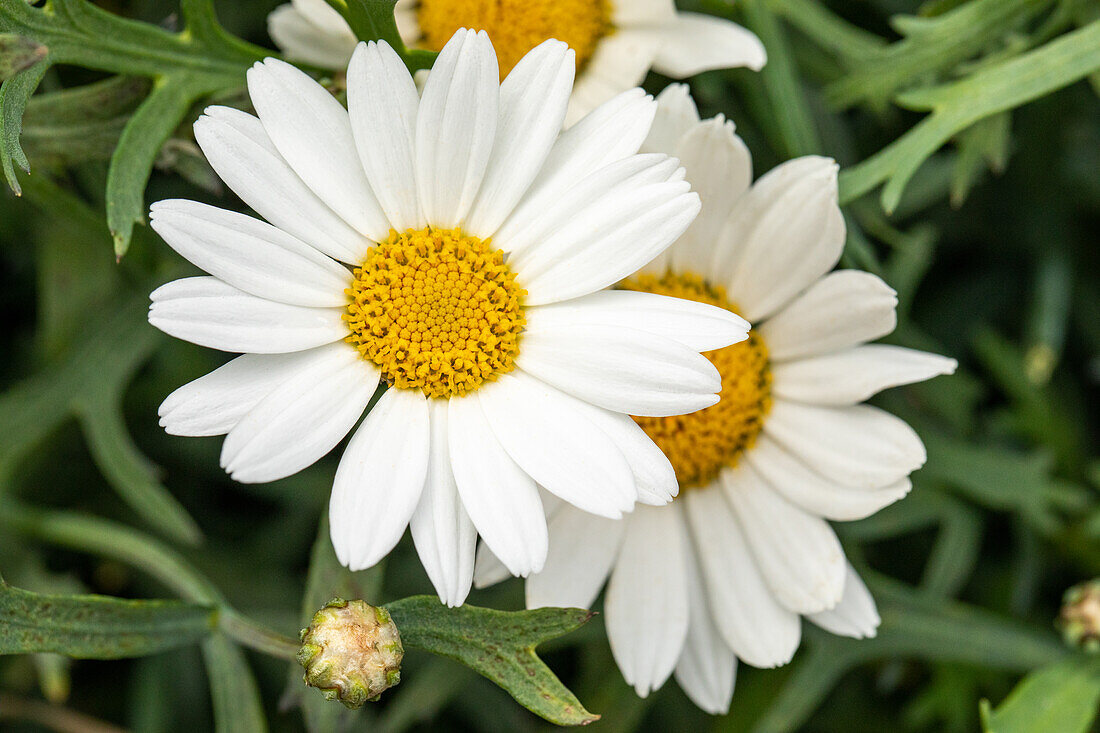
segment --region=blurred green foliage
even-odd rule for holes
[[[877,401],[915,426],[929,448],[911,496],[866,521],[837,525],[850,555],[868,578],[884,619],[877,639],[858,642],[808,630],[794,663],[777,671],[741,667],[731,714],[712,719],[693,707],[672,682],[642,701],[620,680],[598,620],[543,646],[545,659],[587,709],[603,716],[592,730],[837,731],[989,731],[1011,733],[1088,731],[1100,696],[1097,664],[1064,647],[1051,626],[1065,587],[1100,574],[1100,249],[1100,7],[1092,0],[739,0],[732,14],[763,38],[770,56],[764,72],[708,72],[691,81],[704,115],[724,113],[736,121],[761,173],[794,154],[823,153],[839,160],[850,235],[843,265],[879,272],[900,293],[899,326],[891,341],[958,357],[958,375],[892,391]],[[432,590],[406,538],[383,567],[351,575],[332,565],[322,518],[334,469],[331,457],[294,477],[268,485],[235,485],[218,469],[218,439],[173,439],[156,426],[156,406],[175,387],[216,367],[225,357],[157,334],[143,319],[147,293],[185,269],[178,257],[142,226],[117,265],[118,231],[140,216],[145,175],[154,169],[144,201],[182,194],[234,207],[198,156],[187,125],[208,95],[246,105],[232,71],[174,63],[122,77],[97,42],[42,63],[32,45],[8,45],[0,35],[0,65],[14,73],[0,92],[2,161],[24,196],[0,196],[0,355],[0,573],[25,595],[0,586],[0,606],[88,592],[125,599],[183,598],[145,620],[145,645],[172,629],[182,645],[209,605],[228,610],[219,621],[263,649],[265,628],[290,636],[333,594],[382,603]],[[193,645],[128,661],[78,661],[47,653],[0,658],[0,728],[6,730],[275,731],[536,730],[546,726],[488,680],[450,660],[413,650],[406,656],[401,685],[356,714],[327,703],[300,683],[301,670],[279,657],[245,651],[219,632]],[[179,5],[171,0],[116,0],[103,9],[170,30],[139,30],[176,51]],[[169,106],[175,118],[118,154],[129,121],[160,102],[144,77],[184,75]],[[217,2],[218,18],[232,34],[268,48],[263,21],[278,0]],[[82,598],[66,600],[72,613],[150,614],[140,603]],[[471,603],[498,609],[522,607],[519,581],[472,594]],[[225,41],[207,26],[222,58],[246,59],[256,47]],[[684,8],[729,15],[725,0],[692,0]],[[91,637],[48,649],[78,656]],[[32,175],[17,174],[18,150],[25,151]],[[12,119],[22,122],[22,148],[13,148]],[[33,13],[21,0],[0,0],[3,8]],[[122,210],[108,204],[123,183]],[[140,164],[118,172],[119,155]],[[669,80],[651,77],[646,85],[655,92]]]

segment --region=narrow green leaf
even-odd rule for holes
[[[129,247],[133,225],[145,222],[144,191],[160,148],[172,133],[182,122],[201,86],[184,75],[158,78],[151,93],[138,108],[126,126],[111,159],[106,188],[106,206],[108,226],[111,232],[116,256],[121,258]]]
[[[0,87],[0,165],[9,186],[16,195],[21,195],[21,187],[16,177],[15,166],[20,166],[26,173],[30,171],[29,163],[20,144],[23,114],[30,97],[38,86],[50,63],[48,59],[43,59],[27,69],[4,81]]]
[[[983,701],[982,721],[984,733],[1087,733],[1096,719],[1100,702],[1100,660],[1093,658],[1073,658],[1029,674],[995,710],[991,710],[987,701]]]
[[[0,80],[5,80],[22,71],[45,58],[48,53],[48,49],[32,40],[16,34],[6,33],[0,33]]]
[[[540,643],[576,630],[592,617],[592,612],[581,609],[546,608],[519,612],[505,612],[466,605],[449,610],[433,596],[414,596],[386,605],[401,634],[405,647],[415,647],[454,659],[468,666],[502,687],[518,702],[532,712],[557,725],[581,725],[595,721],[600,717],[588,712],[536,654],[535,647]]]
[[[216,610],[211,607],[176,601],[146,600],[125,600],[93,595],[58,596],[37,594],[15,588],[0,581],[0,654],[15,654],[53,652],[77,658],[112,659],[142,656],[200,641],[210,634],[216,623]]]
[[[257,684],[241,649],[222,634],[216,634],[206,639],[202,645],[203,656],[207,669],[215,717],[215,733],[264,733],[268,729]]]

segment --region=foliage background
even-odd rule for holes
[[[844,264],[878,272],[899,292],[901,321],[891,341],[945,353],[961,361],[958,375],[892,391],[878,401],[913,424],[928,445],[929,460],[909,498],[869,519],[837,526],[851,557],[871,580],[884,620],[878,639],[863,642],[834,638],[810,628],[794,663],[777,671],[741,668],[730,716],[714,719],[697,711],[671,681],[646,701],[635,698],[614,667],[599,620],[544,646],[544,657],[589,710],[605,716],[592,730],[837,731],[967,731],[980,729],[979,701],[1002,705],[984,723],[997,731],[1087,731],[1100,693],[1100,670],[1066,650],[1052,626],[1065,587],[1100,574],[1100,409],[1100,7],[1087,0],[836,0],[743,0],[733,14],[763,37],[771,58],[765,72],[710,72],[691,81],[704,116],[730,115],[753,152],[758,175],[794,154],[823,153],[839,160],[850,231]],[[289,479],[267,485],[234,485],[218,468],[219,439],[173,439],[156,426],[156,406],[173,388],[214,368],[224,357],[161,335],[143,321],[151,287],[187,271],[178,257],[143,226],[117,266],[104,213],[108,160],[125,123],[149,87],[128,79],[76,116],[35,101],[25,120],[23,144],[35,173],[19,177],[24,196],[0,195],[0,571],[15,586],[42,593],[91,592],[128,598],[172,597],[185,588],[212,586],[243,614],[290,635],[326,597],[304,598],[308,568],[335,465],[332,457]],[[535,730],[546,726],[489,682],[451,661],[412,651],[400,686],[355,716],[321,704],[285,661],[249,651],[243,668],[236,647],[203,643],[132,660],[75,662],[50,654],[0,657],[0,729],[157,732],[248,729],[252,673],[271,730],[303,731],[303,706],[316,730]],[[197,155],[185,123],[161,151],[145,200],[187,195],[235,207]],[[355,579],[368,601],[386,601],[432,590],[406,537],[383,570]],[[219,20],[236,36],[270,47],[263,23],[275,0],[218,2]],[[117,14],[172,28],[179,7],[169,0],[99,3]],[[98,81],[107,75],[63,64],[46,73],[40,93]],[[521,608],[519,581],[471,595],[471,603],[497,608]],[[923,162],[905,186],[894,180],[881,198],[874,186]],[[204,661],[223,681],[224,699],[211,700]],[[729,14],[719,0],[683,6]],[[1028,672],[1035,672],[1006,705],[1001,703]],[[657,92],[668,80],[651,77],[646,86]]]

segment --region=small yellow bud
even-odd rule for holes
[[[1090,653],[1100,653],[1100,579],[1094,579],[1070,588],[1064,595],[1062,609],[1057,623],[1067,644]]]
[[[347,601],[335,598],[315,614],[309,627],[300,632],[301,647],[296,657],[306,671],[304,678],[307,684],[320,689],[327,700],[340,700],[348,708],[357,709],[370,700],[377,700],[382,692],[399,683],[403,649],[397,628],[386,609],[373,607],[361,600]]]

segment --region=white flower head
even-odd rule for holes
[[[398,0],[394,11],[402,40],[409,46],[439,50],[459,27],[487,30],[496,48],[502,79],[528,51],[546,39],[555,38],[567,43],[576,52],[578,77],[566,119],[568,125],[617,94],[641,83],[650,69],[675,78],[684,78],[706,70],[741,67],[759,70],[766,61],[765,49],[755,35],[730,21],[703,14],[677,11],[673,0]],[[344,69],[357,40],[341,15],[324,0],[294,0],[273,10],[268,21],[270,36],[289,58],[329,69]]]
[[[171,394],[161,407],[161,424],[173,435],[226,435],[220,462],[240,482],[266,482],[286,477],[316,462],[354,429],[381,381],[389,386],[351,437],[336,474],[329,510],[336,556],[351,569],[370,567],[387,554],[410,524],[414,542],[441,599],[454,606],[466,599],[472,576],[477,533],[518,576],[542,569],[548,536],[538,486],[591,513],[617,518],[638,500],[666,503],[678,489],[670,464],[628,414],[673,415],[715,404],[721,376],[701,352],[745,339],[748,323],[720,308],[656,295],[599,292],[652,259],[685,231],[700,208],[677,160],[662,154],[639,154],[657,106],[638,89],[615,97],[563,135],[560,131],[573,78],[573,51],[553,40],[533,49],[500,84],[494,51],[486,34],[462,30],[443,48],[421,98],[397,54],[385,43],[359,44],[348,70],[348,110],[305,73],[272,58],[250,69],[247,86],[258,117],[224,107],[211,107],[195,126],[196,138],[218,175],[266,221],[190,201],[162,201],[152,206],[152,226],[169,245],[211,275],[173,281],[153,292],[149,321],[170,335],[242,356]],[[695,334],[690,345],[672,336],[687,328]]]
[[[641,506],[619,521],[595,516],[547,497],[550,545],[546,567],[526,580],[527,606],[590,606],[606,582],[606,625],[613,654],[626,680],[644,697],[674,673],[687,695],[708,713],[726,712],[732,699],[737,659],[762,668],[788,663],[801,641],[801,616],[834,633],[859,638],[875,635],[879,620],[872,596],[848,563],[829,522],[861,519],[904,497],[910,489],[909,474],[923,464],[926,455],[920,439],[906,423],[879,408],[858,404],[880,390],[954,372],[953,359],[892,346],[866,344],[894,330],[896,295],[879,277],[860,271],[832,270],[841,255],[846,229],[837,201],[836,164],[822,157],[803,157],[779,166],[753,184],[749,151],[722,117],[701,121],[686,88],[677,84],[660,94],[658,115],[644,148],[677,154],[703,201],[701,215],[674,245],[622,285],[635,291],[678,295],[739,313],[755,324],[748,340],[706,354],[722,374],[721,402],[687,416],[636,418],[672,461],[682,491],[668,506]],[[487,547],[479,551],[475,582],[482,586],[507,577]]]

